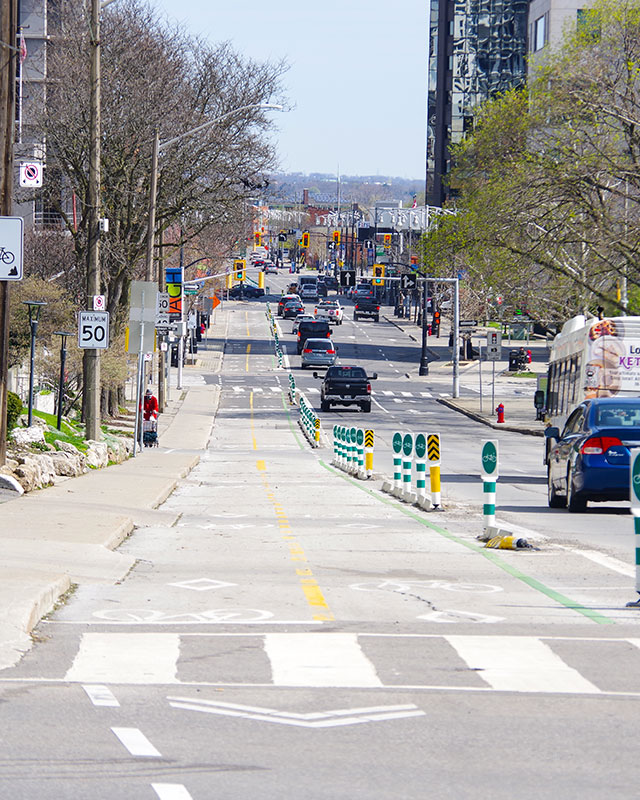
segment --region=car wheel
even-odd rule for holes
[[[362,411],[366,413],[370,413],[371,411],[371,402],[369,401],[370,402],[365,402],[361,403],[361,407]]]
[[[575,494],[575,489],[573,484],[573,480],[571,476],[571,469],[569,466],[567,474],[567,485],[566,504],[569,512],[576,513],[584,512],[586,509],[587,502],[585,498]]]
[[[358,315],[356,314],[354,314],[354,318],[353,316],[354,321],[358,321]]]
[[[329,401],[321,400],[321,411],[326,412],[330,411],[330,405]]]
[[[377,314],[374,319],[374,321],[379,322],[379,317]]]
[[[552,481],[550,468],[548,468],[548,506],[551,508],[562,508],[566,507],[567,500],[566,497],[558,495]]]
[[[306,368],[306,364],[302,363],[301,365],[301,369],[304,370]]]

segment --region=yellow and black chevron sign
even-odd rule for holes
[[[364,446],[367,448],[373,448],[374,444],[374,430],[365,430],[364,441]]]
[[[438,434],[430,434],[427,438],[427,455],[430,462],[436,461],[440,461],[440,440]]]

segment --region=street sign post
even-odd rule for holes
[[[109,312],[103,311],[81,311],[78,315],[78,347],[85,349],[106,349],[109,345]]]
[[[19,167],[19,186],[25,188],[37,188],[42,187],[43,179],[43,167],[42,162],[36,161],[32,161],[30,162],[22,162]]]
[[[23,229],[24,225],[22,217],[0,217],[0,281],[14,281],[21,280],[23,276]]]

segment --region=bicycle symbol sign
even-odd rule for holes
[[[0,217],[0,281],[21,280],[23,276],[23,219],[19,217]]]

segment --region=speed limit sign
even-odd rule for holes
[[[78,313],[78,347],[88,349],[106,349],[109,345],[109,312],[103,311],[83,311]]]

